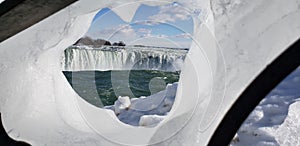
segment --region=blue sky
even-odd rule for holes
[[[191,37],[193,33],[193,21],[191,17],[187,11],[180,6],[176,4],[169,4],[171,5],[159,6],[153,6],[141,5],[136,12],[132,21],[128,23],[123,21],[121,18],[108,8],[104,8],[97,13],[86,35],[95,39],[99,38],[111,41],[112,42],[124,41],[128,45],[140,45],[159,46],[168,47],[189,48],[191,43]]]

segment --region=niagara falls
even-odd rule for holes
[[[91,104],[101,108],[113,110],[121,121],[127,124],[138,126],[153,126],[163,119],[171,109],[176,96],[177,82],[179,81],[180,71],[183,66],[184,60],[189,49],[183,48],[171,48],[147,46],[102,46],[99,48],[91,48],[94,46],[86,46],[82,45],[78,46],[73,45],[66,49],[61,62],[64,74],[75,91],[84,99]],[[119,101],[128,96],[128,102],[123,104],[129,104],[124,108],[120,108]],[[149,116],[146,121],[156,121],[154,122],[144,122],[140,119],[145,116]],[[151,118],[153,114],[155,118]],[[159,115],[161,118],[155,117]]]
[[[116,0],[109,1],[91,0],[54,0],[50,1],[36,0],[0,0],[0,122],[0,145],[14,145],[103,146],[229,146],[265,145],[270,146],[300,145],[300,38],[300,0],[281,1],[239,0]]]
[[[92,24],[86,34],[72,45],[65,49],[60,62],[63,73],[75,92],[88,103],[96,107],[106,110],[113,111],[116,117],[123,123],[133,126],[154,127],[164,119],[171,110],[176,97],[177,89],[181,71],[192,40],[190,36],[192,25],[191,17],[177,20],[172,23],[166,23],[146,20],[151,18],[156,19],[153,15],[146,15],[136,16],[136,20],[132,23],[127,24],[120,21],[114,12],[107,8],[98,12],[94,19]],[[158,11],[157,7],[152,7],[144,5],[139,10]],[[175,7],[178,11],[180,8],[176,3],[169,5],[165,5],[166,9],[171,10]],[[116,22],[112,23],[111,21],[115,16]],[[106,24],[111,25],[103,28]],[[180,14],[184,12],[177,12]]]

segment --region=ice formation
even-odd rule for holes
[[[107,47],[102,47],[104,48],[94,49],[95,50],[85,48],[81,49],[75,48],[66,49],[64,58],[62,60],[63,70],[68,71],[93,70],[129,70],[133,69],[150,70],[176,71],[181,70],[187,50],[179,50],[160,48],[131,47],[121,48],[117,48],[117,51],[110,51],[111,48]]]
[[[158,123],[162,121],[165,117],[166,116],[152,115],[144,115],[140,118],[139,123],[140,126],[145,126],[149,127],[157,125]]]
[[[233,146],[256,145],[299,145],[300,143],[299,133],[300,123],[299,119],[300,91],[300,80],[297,79],[300,77],[300,67],[290,75],[284,80],[274,89],[270,92],[268,96],[264,98],[261,102],[254,110],[240,128],[236,137],[237,141],[233,141],[231,145]]]
[[[129,97],[119,97],[115,104],[111,106],[107,106],[103,108],[113,110],[120,121],[134,126],[153,127],[158,125],[160,121],[162,121],[167,115],[167,114],[171,109],[174,102],[178,85],[178,83],[174,83],[172,84],[168,84],[165,90],[161,91],[157,93],[147,97],[135,98],[129,99]]]
[[[63,51],[81,37],[87,30],[96,12],[104,7],[115,8],[115,12],[124,20],[130,21],[140,3],[152,5],[161,5],[175,1],[129,1],[118,0],[110,1],[88,0],[81,0],[60,11],[31,27],[0,43],[0,78],[1,86],[0,107],[3,125],[9,136],[15,139],[25,141],[33,145],[148,145],[152,144],[163,145],[206,145],[224,115],[248,84],[275,58],[300,36],[300,21],[299,0],[282,1],[240,0],[178,0],[177,2],[192,12],[194,20],[194,41],[186,57],[178,87],[177,96],[172,109],[166,118],[156,126],[151,128],[128,126],[118,121],[112,111],[96,108],[83,100],[74,92],[61,72],[60,58]],[[283,126],[292,125],[290,118],[296,117],[292,111]],[[299,105],[295,103],[291,108],[295,108]],[[283,144],[289,141],[282,141]]]
[[[128,110],[131,104],[131,102],[128,96],[123,97],[119,96],[117,101],[115,101],[113,108],[115,112],[117,115],[121,113],[121,110]]]

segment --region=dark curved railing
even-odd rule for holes
[[[1,42],[35,24],[47,17],[64,8],[68,6],[78,0],[6,0],[0,4],[0,42]]]
[[[1,123],[0,130],[0,145],[3,146],[1,145],[6,146],[29,146],[29,144],[23,142],[17,141],[14,140],[9,137],[6,132],[3,126],[1,118],[1,113],[0,115],[0,119]]]

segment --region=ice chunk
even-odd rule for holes
[[[144,126],[153,127],[157,125],[169,112],[171,109],[173,105],[176,94],[178,84],[176,81],[175,83],[167,85],[166,89],[155,94],[148,96],[149,97],[142,96],[139,98],[131,98],[130,100],[128,96],[122,97],[120,96],[114,105],[104,107],[104,109],[110,110],[114,110],[119,120],[127,124],[135,126]],[[142,120],[141,119],[142,117],[146,118]],[[153,117],[150,116],[153,115]]]
[[[114,106],[115,112],[116,114],[120,114],[121,110],[124,110],[129,109],[129,108],[131,104],[131,102],[128,96],[123,96],[125,97],[119,96],[117,101],[115,101]]]
[[[282,145],[300,145],[300,139],[299,135],[300,131],[300,113],[299,115],[300,109],[300,103],[299,101],[295,103],[294,103],[291,105],[287,116],[283,124],[279,126],[279,127],[276,131],[275,137],[279,144]]]
[[[151,127],[155,126],[165,118],[167,116],[152,115],[143,115],[140,119],[139,124],[140,126]]]

